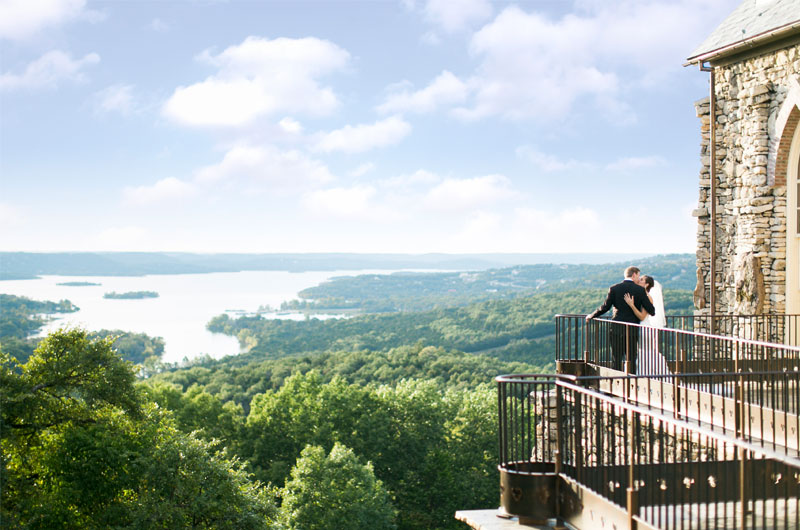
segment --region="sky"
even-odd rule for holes
[[[586,252],[666,253],[695,251],[700,125],[692,103],[708,95],[708,73],[682,64],[740,0],[326,0],[213,0],[0,0],[0,251],[85,251],[495,253]]]

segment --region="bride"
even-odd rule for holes
[[[643,337],[639,340],[638,371],[640,375],[655,375],[671,373],[664,357],[658,350],[658,328],[665,328],[666,322],[662,289],[661,284],[648,275],[641,275],[639,284],[644,287],[655,309],[655,315],[650,315],[645,311],[636,307],[632,296],[628,294],[624,296],[625,301],[640,320],[641,326],[657,329],[649,330],[643,330]]]

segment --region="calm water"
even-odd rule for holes
[[[165,342],[164,361],[173,362],[207,353],[215,358],[240,353],[238,341],[233,337],[209,332],[205,327],[210,319],[227,311],[234,317],[238,311],[255,312],[261,306],[279,307],[282,302],[297,298],[298,291],[318,284],[334,276],[367,274],[375,271],[321,271],[298,273],[278,271],[249,271],[245,272],[172,275],[157,275],[134,277],[45,276],[35,280],[0,281],[0,293],[23,296],[36,300],[58,301],[66,298],[81,309],[77,312],[64,315],[48,324],[43,332],[66,326],[80,326],[88,330],[113,329],[144,333],[163,338]],[[141,291],[156,291],[159,298],[126,300],[102,298],[104,294],[113,291],[120,292]],[[74,287],[56,285],[60,283],[77,281],[94,282],[102,285]],[[304,319],[302,314],[270,315],[275,318]],[[384,274],[392,271],[379,271]]]

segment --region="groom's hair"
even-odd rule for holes
[[[630,266],[625,269],[624,273],[624,277],[627,278],[631,278],[634,274],[639,273],[640,273],[640,269],[634,266]]]

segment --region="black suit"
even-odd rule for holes
[[[639,309],[643,309],[651,315],[655,315],[655,309],[644,288],[630,280],[625,280],[610,287],[605,302],[586,318],[591,319],[603,314],[613,307],[614,311],[612,320],[637,324],[641,322],[624,299],[625,294],[630,294],[634,300],[634,305]],[[627,356],[631,361],[630,371],[635,373],[638,341],[638,328],[627,326],[620,326],[612,325],[610,337],[614,364],[614,369],[621,370],[623,361]],[[628,347],[626,352],[626,343]]]

